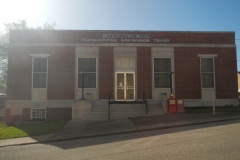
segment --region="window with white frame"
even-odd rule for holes
[[[45,120],[46,118],[46,108],[34,108],[32,109],[31,118],[33,120]]]
[[[82,86],[84,85],[84,88],[92,88],[96,88],[96,58],[78,58],[78,88],[83,88]]]
[[[48,62],[47,57],[33,57],[33,88],[47,88],[47,64]]]
[[[171,70],[172,72],[171,65],[171,58],[154,58],[154,84],[155,88],[170,88],[171,86],[171,77],[172,75]]]
[[[215,77],[214,64],[214,58],[201,58],[201,78],[202,88],[214,88],[215,86],[214,81]]]

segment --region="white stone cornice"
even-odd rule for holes
[[[218,47],[229,48],[233,48],[237,46],[234,44],[181,44],[163,43],[13,43],[15,44],[10,44],[10,46],[68,46],[79,47],[86,46],[84,47],[94,46],[96,47],[101,46],[124,47],[124,46],[133,47],[139,47],[143,46],[148,47]]]

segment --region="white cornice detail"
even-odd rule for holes
[[[114,46],[123,47],[127,47],[125,46],[132,47],[144,46],[149,47],[224,47],[222,48],[228,47],[233,48],[237,46],[234,44],[174,44],[160,43],[162,44],[156,43],[158,44],[154,43],[13,43],[15,44],[10,44],[10,46],[64,46],[81,47],[89,47],[96,46],[94,47],[105,46],[109,46],[116,47]]]

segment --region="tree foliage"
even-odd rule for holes
[[[6,24],[5,23],[5,27],[6,33],[2,34],[0,32],[0,93],[6,93],[7,89],[7,74],[8,56],[9,38],[9,31],[12,30],[22,30],[26,29],[31,30],[51,30],[55,29],[56,25],[55,23],[51,24],[46,23],[41,26],[36,27],[36,28],[28,26],[25,20],[19,20],[18,22],[14,22]]]

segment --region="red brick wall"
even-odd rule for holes
[[[23,111],[23,118],[21,119],[26,120],[30,120],[31,118],[31,109],[29,108],[24,108]]]
[[[190,32],[186,31],[188,32],[163,32],[161,36],[158,35],[160,34],[155,34],[159,37],[169,38],[170,42],[171,43],[190,44],[234,44],[235,42],[235,33],[233,32]]]
[[[5,123],[8,125],[15,125],[15,122],[22,121],[23,120],[21,115],[10,115],[10,110],[11,109],[7,108],[5,110],[5,118],[4,116],[5,120]]]
[[[31,68],[32,63],[32,59],[29,55],[28,49],[24,47],[10,47],[10,48],[8,56],[8,72],[7,89],[8,87],[7,95],[7,99],[10,100],[30,100],[31,98],[31,88],[32,80],[32,66]]]
[[[11,109],[7,108],[5,110],[5,123],[8,125],[15,125],[16,122],[24,121],[26,120],[30,120],[30,115],[31,115],[30,113],[31,109],[29,108],[24,108],[23,111],[23,115],[10,115],[10,110]]]
[[[74,47],[49,47],[45,46],[39,47],[15,46],[11,46],[9,52],[8,77],[8,100],[31,100],[32,76],[32,57],[28,54],[39,54],[46,53],[52,55],[49,57],[48,94],[48,100],[67,99],[74,99],[75,69]],[[206,48],[200,48],[175,47],[175,76],[176,94],[177,98],[197,99],[201,98],[200,60],[197,54],[217,54],[216,63],[216,82],[217,98],[237,98],[237,81],[236,52],[235,48],[216,48],[212,47]],[[110,31],[10,31],[10,43],[31,43],[35,42],[44,43],[52,42],[63,43],[78,43],[82,41],[82,38],[102,38],[102,34],[110,33]],[[112,34],[145,34],[149,35],[151,41],[160,37],[164,39],[170,39],[167,43],[198,44],[235,44],[234,32],[150,32],[116,31]],[[113,47],[99,47],[99,99],[108,99],[108,92],[111,91],[112,99],[114,96],[114,74]],[[141,98],[141,92],[145,91],[148,98],[152,98],[152,76],[150,47],[138,47],[137,52],[137,88],[138,98]]]
[[[10,32],[10,42],[13,43],[52,43],[81,43],[83,39],[102,39],[104,34],[111,34],[115,35],[117,34],[122,35],[126,34],[131,35],[141,34],[145,34],[148,36],[149,42],[154,43],[160,39],[170,39],[167,43],[196,44],[204,43],[205,44],[235,44],[235,39],[234,32],[179,32],[170,31],[172,32],[164,31],[154,31],[150,32],[140,31],[79,31],[74,31],[68,30],[70,31],[56,30],[24,30],[20,31],[18,30],[14,30]],[[115,37],[111,37],[108,39],[115,40],[119,43],[125,43],[120,40],[126,38],[126,37],[119,38]],[[105,41],[111,43],[114,41]],[[132,42],[129,43],[134,43],[134,41]]]
[[[48,57],[48,84],[47,89],[48,87],[47,94],[47,99],[50,100],[69,100],[74,99],[75,76],[75,48],[73,47],[55,47],[51,49],[52,54]]]
[[[200,99],[201,97],[201,90],[200,69],[200,59],[197,55],[202,53],[198,51],[202,48],[176,48],[174,49],[175,55],[174,59],[175,63],[175,84],[176,92],[175,94],[176,98],[193,99]],[[206,53],[207,52],[203,53],[206,54]]]
[[[108,99],[109,91],[111,95],[111,98],[114,98],[114,73],[113,69],[114,69],[113,51],[113,47],[99,47],[99,99]]]
[[[47,115],[46,116],[48,120],[61,120],[68,119],[72,119],[72,108],[47,108],[47,112],[46,110]]]
[[[47,120],[56,120],[71,119],[72,115],[72,111],[71,108],[47,108],[47,116],[46,114]],[[29,108],[24,108],[23,111],[23,115],[21,119],[22,120],[26,121],[27,120],[31,120],[31,109]]]
[[[47,108],[47,116],[46,114],[47,120],[63,120],[72,119],[72,108]],[[8,125],[15,125],[16,122],[24,121],[29,120],[31,120],[31,109],[29,108],[24,108],[23,111],[23,115],[10,115],[10,109],[8,108],[6,108],[5,113],[5,123]]]
[[[138,47],[137,50],[137,89],[136,91],[138,95],[138,98],[141,99],[143,94],[142,93],[144,90],[146,97],[146,98],[151,99],[152,97],[152,74],[151,65],[152,67],[151,58],[151,47]]]
[[[237,73],[236,53],[236,52],[235,48],[217,48],[215,49],[218,54],[218,55],[215,59],[215,63],[216,69],[215,67],[216,77],[216,97],[219,99],[237,99],[238,97],[238,92]]]
[[[176,96],[177,98],[194,99],[201,99],[201,89],[200,66],[200,57],[197,56],[200,54],[216,54],[217,56],[215,59],[216,94],[217,99],[237,99],[237,74],[236,57],[236,53],[235,48],[184,48],[176,47],[175,50],[175,74]]]
[[[31,100],[32,78],[32,57],[28,54],[51,54],[48,58],[48,84],[47,97],[49,100],[66,99],[74,99],[75,74],[75,47],[28,47],[11,47],[9,52],[8,75],[8,100]]]

